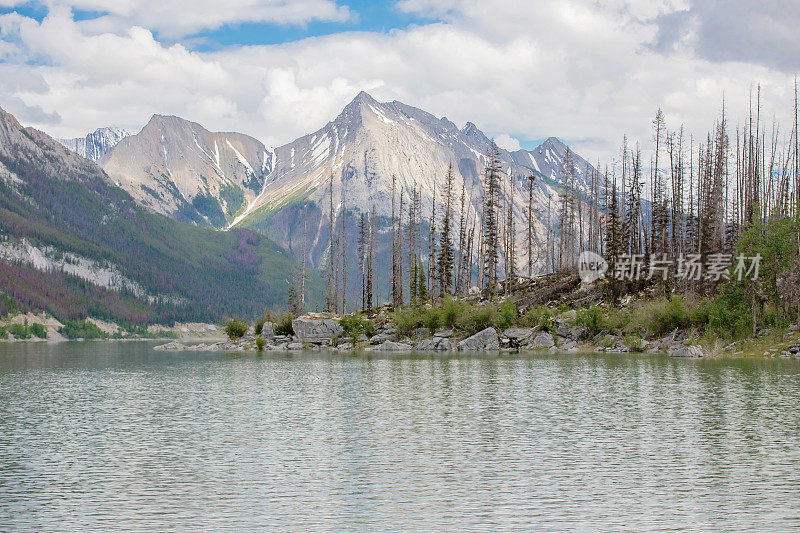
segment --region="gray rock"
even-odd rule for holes
[[[292,321],[292,326],[299,343],[317,343],[330,342],[333,337],[339,336],[343,333],[343,329],[337,320],[302,316]]]
[[[416,350],[425,351],[451,351],[453,347],[451,341],[447,338],[434,336],[428,339],[423,340],[418,343],[415,348]]]
[[[294,342],[296,343],[289,343],[286,347],[287,350],[294,351],[299,351],[303,350],[303,344],[298,342]]]
[[[499,351],[500,346],[499,337],[495,329],[490,327],[481,331],[470,337],[459,342],[458,347],[458,351]]]
[[[672,347],[668,353],[669,357],[681,357],[696,358],[703,357],[704,353],[701,346],[695,345],[691,345],[689,346],[682,346]]]
[[[423,338],[427,337],[431,335],[431,333],[430,329],[424,327],[420,327],[413,330],[410,334],[410,337],[420,339],[418,338]]]
[[[574,321],[577,315],[576,310],[573,309],[560,314],[556,319],[557,322],[563,322]]]
[[[533,348],[549,348],[554,346],[555,342],[552,335],[546,332],[541,332],[536,335],[531,342],[530,346]]]
[[[528,344],[533,335],[533,330],[529,328],[510,328],[503,331],[502,337],[508,339],[510,346],[515,347],[519,347]]]
[[[183,344],[176,341],[173,341],[162,345],[156,346],[152,349],[159,351],[180,351],[187,350],[187,346]]]
[[[575,341],[571,340],[567,340],[564,342],[559,344],[558,348],[563,351],[568,352],[574,349],[577,351],[577,344]]]
[[[792,345],[787,348],[787,351],[792,354],[796,354],[800,353],[800,344],[794,344],[796,345]]]
[[[434,333],[434,337],[448,338],[452,338],[454,333],[452,329],[447,329],[443,330],[440,330]]]
[[[391,341],[387,341],[373,348],[373,350],[378,351],[392,351],[394,352],[411,351],[413,347],[409,344]]]
[[[274,336],[274,324],[271,322],[265,322],[263,325],[261,334],[262,338],[270,338]]]
[[[352,344],[348,342],[344,342],[344,343],[338,345],[335,349],[336,351],[343,352],[348,352],[353,350],[353,346]]]
[[[386,331],[388,332],[379,333],[374,336],[370,339],[370,344],[375,345],[379,345],[389,341],[395,342],[398,341],[398,337],[396,333],[392,331]]]

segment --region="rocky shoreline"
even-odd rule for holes
[[[569,325],[574,316],[568,312],[557,320],[554,332],[533,328],[510,327],[502,331],[489,327],[473,335],[459,339],[450,328],[432,332],[425,328],[418,328],[402,339],[389,323],[377,326],[373,335],[361,334],[357,339],[345,338],[344,329],[336,317],[307,315],[292,320],[294,335],[276,335],[272,323],[265,323],[261,335],[256,336],[252,330],[239,339],[195,344],[173,341],[153,348],[159,351],[211,351],[234,352],[258,351],[277,352],[325,351],[336,352],[351,352],[358,349],[367,352],[414,352],[444,354],[457,353],[516,353],[520,352],[559,353],[634,353],[665,354],[671,357],[698,358],[710,355],[700,345],[694,344],[685,332],[676,331],[662,338],[650,340],[637,339],[637,345],[633,349],[626,340],[614,335],[597,335],[590,338],[585,328]],[[776,352],[776,357],[800,357],[800,345],[792,345],[787,350]]]

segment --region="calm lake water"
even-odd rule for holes
[[[689,530],[694,531],[786,530],[800,527],[800,363],[793,360],[675,360],[660,356],[593,355],[466,357],[218,354],[152,352],[153,343],[134,343],[0,344],[0,531],[196,530],[387,531]]]

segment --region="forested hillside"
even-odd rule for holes
[[[21,127],[14,117],[0,110],[0,250],[0,287],[20,309],[42,309],[60,318],[79,318],[89,315],[135,324],[181,320],[215,320],[236,313],[255,317],[267,307],[284,306],[295,263],[290,254],[279,249],[272,241],[245,230],[220,232],[179,223],[137,205],[127,192],[112,185],[99,166],[71,152],[40,131]],[[310,276],[306,284],[308,305],[314,305],[322,283],[318,277]]]

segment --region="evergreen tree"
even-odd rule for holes
[[[439,252],[437,270],[440,297],[450,293],[453,279],[453,250],[451,238],[452,198],[452,193],[454,178],[452,163],[448,169],[447,173],[443,201],[444,199],[444,212],[441,223]]]
[[[498,220],[497,207],[499,196],[499,183],[501,172],[501,163],[499,149],[493,140],[490,145],[485,170],[485,184],[484,205],[482,250],[483,256],[483,272],[485,288],[491,288],[498,282],[498,276],[499,245],[498,238]]]

